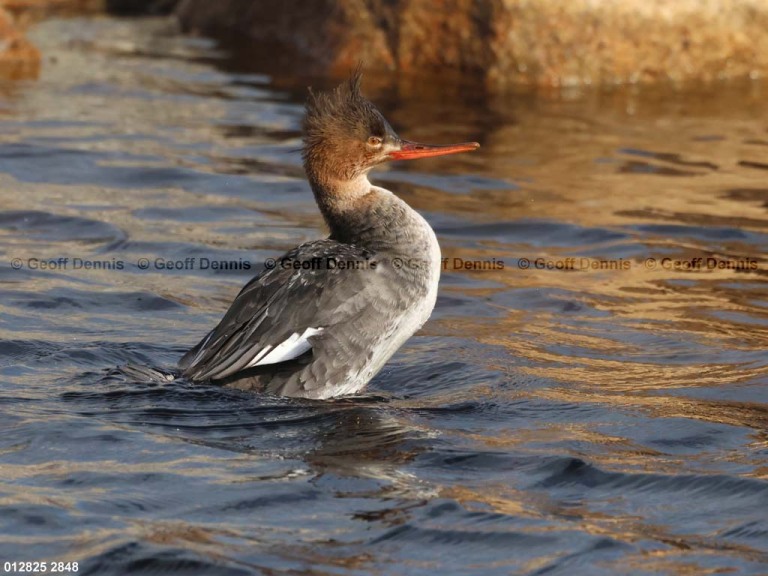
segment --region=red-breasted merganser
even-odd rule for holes
[[[357,393],[377,374],[398,348],[426,322],[435,306],[442,258],[435,234],[425,219],[390,191],[370,184],[367,174],[375,166],[386,161],[422,158],[474,150],[480,146],[474,142],[443,146],[424,145],[400,139],[376,107],[360,94],[360,72],[329,93],[309,93],[304,121],[303,157],[304,167],[319,208],[330,230],[329,238],[305,243],[287,253],[243,288],[219,324],[179,361],[184,376],[196,381],[206,381],[294,397],[322,399]]]

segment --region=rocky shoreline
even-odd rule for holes
[[[241,34],[269,50],[291,55],[297,66],[317,75],[340,75],[363,59],[368,67],[397,71],[404,74],[450,71],[477,76],[491,92],[521,85],[554,86],[643,83],[661,81],[715,80],[742,77],[761,77],[768,72],[768,4],[762,0],[675,0],[650,0],[619,2],[608,0],[402,0],[387,2],[372,0],[318,0],[297,6],[280,0],[180,0],[176,13],[185,31],[217,35]]]
[[[316,0],[294,4],[280,0],[27,0],[0,0],[0,73],[16,77],[35,76],[40,64],[40,54],[25,38],[13,15],[33,8],[101,4],[103,10],[126,14],[174,13],[184,32],[238,40],[264,62],[310,76],[343,76],[361,60],[368,69],[377,69],[401,76],[454,74],[473,78],[489,92],[502,92],[518,86],[553,87],[591,85],[620,85],[662,82],[711,81],[739,78],[759,78],[768,75],[768,3],[763,0],[649,0],[621,2],[610,0]]]
[[[34,78],[39,73],[40,65],[40,52],[24,35],[14,16],[3,7],[0,2],[0,77],[13,79]]]

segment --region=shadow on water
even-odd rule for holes
[[[231,467],[233,460],[248,468],[259,459],[289,464],[246,475],[240,470],[223,475],[222,480],[245,486],[220,496],[213,493],[188,504],[188,516],[224,515],[231,522],[233,513],[248,520],[273,510],[300,507],[314,508],[318,494],[332,488],[338,498],[351,502],[345,513],[351,522],[396,526],[407,524],[411,510],[426,505],[434,488],[401,469],[428,449],[433,432],[410,413],[385,396],[365,396],[328,402],[307,401],[244,393],[239,391],[166,379],[162,373],[143,369],[139,380],[134,370],[79,374],[68,382],[71,390],[60,394],[67,411],[117,430],[142,430],[156,440],[185,443],[193,453],[203,448],[219,455],[217,460]],[[153,541],[114,548],[87,566],[88,573],[141,569],[186,571],[186,561],[192,562],[190,569],[218,568],[230,561],[231,537],[214,529],[202,538],[207,546],[216,543],[216,558],[187,558],[190,541],[202,537],[200,532],[184,530],[164,540],[168,552],[159,553]],[[282,551],[249,539],[246,546],[258,549],[254,556],[263,560],[244,562],[248,570],[263,568],[264,554],[282,564],[300,553],[304,562],[316,560],[331,565],[362,561],[361,568],[370,562],[343,548],[343,542],[321,541],[303,544],[291,538]],[[166,487],[164,496],[141,489],[108,506],[129,507],[145,512],[159,505],[159,500],[175,499]],[[306,484],[302,489],[252,492],[248,486],[288,482]],[[363,502],[377,500],[377,506],[367,508]],[[351,541],[351,545],[365,542],[369,537]],[[205,557],[212,552],[203,545]],[[174,469],[172,461],[164,470]]]
[[[387,416],[389,399],[383,396],[363,396],[324,402],[285,398],[239,391],[212,385],[199,385],[176,378],[168,372],[152,369],[127,366],[110,370],[106,374],[86,373],[78,375],[76,380],[82,390],[65,392],[61,396],[79,415],[91,417],[115,424],[156,428],[160,432],[186,441],[203,443],[209,446],[244,453],[280,454],[285,456],[328,455],[342,456],[349,453],[356,460],[365,454],[397,445],[405,431],[396,425],[397,420]],[[302,431],[300,436],[291,436],[290,431]],[[370,454],[367,459],[377,459],[376,454]]]

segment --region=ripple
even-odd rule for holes
[[[80,573],[85,576],[99,576],[137,574],[150,576],[154,575],[195,576],[201,574],[214,574],[222,576],[251,576],[253,571],[235,565],[222,558],[211,557],[207,558],[191,551],[176,547],[151,545],[146,543],[132,542],[117,546],[94,558],[84,559]]]
[[[524,220],[512,222],[494,222],[490,223],[436,228],[436,232],[441,236],[479,239],[509,243],[519,243],[534,246],[563,246],[586,245],[612,242],[627,238],[627,235],[619,231],[600,228],[589,228],[557,222],[542,220]]]
[[[58,242],[75,242],[89,244],[114,244],[125,240],[126,234],[118,228],[110,224],[90,219],[74,216],[66,216],[38,211],[27,211],[16,210],[0,212],[0,229],[41,243]]]
[[[159,295],[146,292],[108,292],[96,293],[92,291],[67,288],[58,288],[53,290],[36,294],[9,291],[4,294],[10,297],[15,306],[24,307],[34,310],[45,310],[54,313],[58,311],[86,310],[92,312],[104,311],[111,314],[121,310],[125,312],[145,312],[149,313],[180,308],[180,304]]]
[[[711,503],[713,498],[736,500],[746,500],[742,505],[768,506],[768,483],[760,480],[719,475],[685,475],[631,474],[606,472],[579,459],[568,459],[551,463],[541,469],[549,471],[549,476],[536,484],[543,488],[570,488],[578,486],[590,489],[615,492],[620,491],[623,495],[649,493],[658,500],[662,496],[683,493],[689,506],[695,500],[702,500]]]

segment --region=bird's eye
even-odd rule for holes
[[[375,147],[379,147],[383,144],[383,139],[380,137],[374,136],[372,136],[368,138],[367,143],[369,146]]]

